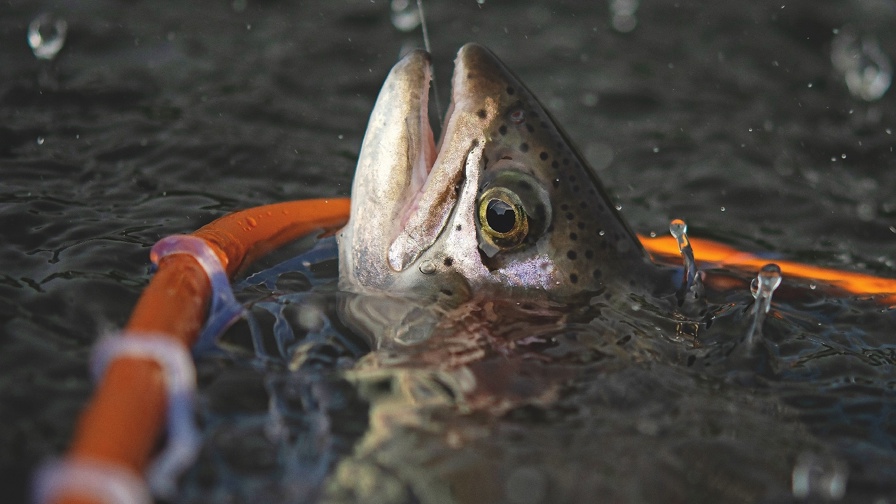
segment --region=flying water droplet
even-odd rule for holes
[[[67,23],[64,19],[56,17],[48,13],[44,13],[33,20],[29,25],[27,35],[28,44],[31,48],[34,55],[39,59],[46,60],[50,60],[54,59],[64,45],[66,38],[68,28]]]
[[[842,75],[851,94],[855,97],[869,102],[880,99],[889,88],[892,82],[892,64],[889,57],[883,51],[875,38],[871,36],[860,36],[852,28],[844,28],[833,38],[831,50],[831,59],[834,69]]]
[[[621,33],[628,33],[635,29],[637,25],[637,20],[635,14],[639,6],[639,0],[610,0],[609,8],[611,16],[611,24],[613,29]]]
[[[842,499],[845,495],[848,476],[848,466],[842,461],[821,456],[816,454],[803,452],[799,455],[795,464],[792,474],[792,493],[795,498],[803,500],[828,502]]]
[[[421,19],[419,11],[413,3],[409,0],[392,0],[390,5],[391,19],[393,26],[399,30],[405,32],[410,32],[417,28],[421,23]]]

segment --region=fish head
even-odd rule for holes
[[[559,299],[602,290],[612,285],[627,285],[650,263],[639,241],[619,215],[604,188],[554,120],[534,96],[492,52],[477,44],[467,44],[459,51],[452,80],[452,98],[437,145],[427,117],[431,65],[429,55],[421,50],[409,53],[391,70],[376,102],[361,149],[353,186],[350,221],[338,236],[340,252],[340,287],[346,290],[434,300],[445,296],[460,301],[475,296],[540,296]]]

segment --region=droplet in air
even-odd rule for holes
[[[43,145],[45,141],[45,138],[41,136],[38,136],[36,140],[37,145]]]
[[[874,101],[880,99],[889,88],[892,82],[892,64],[889,57],[883,51],[875,38],[871,36],[861,36],[848,27],[843,29],[833,39],[831,49],[831,59],[834,69],[842,75],[851,94],[855,97],[867,101]]]
[[[818,455],[813,453],[805,452],[799,455],[793,469],[792,476],[792,493],[794,497],[800,500],[818,501],[827,502],[840,500],[844,497],[849,473],[849,468],[843,461]]]
[[[621,33],[628,33],[635,29],[637,25],[637,19],[635,15],[639,5],[639,0],[610,0],[609,7],[611,18],[611,25],[613,29]]]
[[[33,53],[38,59],[51,60],[57,55],[64,45],[67,33],[67,23],[64,19],[56,17],[49,13],[44,13],[33,20],[29,25],[27,35],[28,44],[31,48]]]
[[[390,5],[391,21],[394,27],[403,32],[409,32],[420,26],[421,22],[419,11],[413,3],[409,0],[392,0]]]

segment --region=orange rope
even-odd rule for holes
[[[883,278],[865,274],[812,266],[786,260],[771,260],[759,257],[710,240],[689,237],[697,262],[713,264],[717,266],[756,272],[763,266],[772,262],[780,266],[784,278],[791,277],[818,281],[831,285],[853,294],[867,296],[874,296],[876,301],[887,306],[896,305],[896,279]],[[652,238],[639,235],[639,239],[648,251],[655,257],[680,261],[680,255],[676,240],[670,236]]]
[[[155,448],[164,424],[167,403],[162,371],[156,361],[123,356],[110,364],[92,399],[80,417],[68,457],[98,460],[123,465],[138,474],[143,473]],[[192,233],[210,243],[230,276],[271,250],[317,229],[333,231],[345,224],[349,214],[349,200],[345,198],[296,201],[257,207],[225,216]],[[157,272],[139,299],[125,330],[129,331],[166,334],[187,347],[192,346],[205,320],[211,292],[206,272],[189,254],[172,254],[161,259]],[[822,281],[856,294],[879,296],[878,301],[896,305],[896,280],[809,266],[789,261],[774,261],[780,266],[784,275]],[[709,240],[691,238],[697,261],[754,272],[770,261]],[[640,235],[641,242],[656,259],[676,260],[680,257],[676,242],[672,237],[651,238]],[[64,495],[57,501],[68,504],[93,502],[81,495]]]
[[[98,460],[122,465],[142,475],[153,452],[165,421],[167,399],[162,370],[155,361],[123,356],[110,363],[92,399],[80,417],[68,457]],[[205,239],[216,251],[229,276],[270,250],[318,229],[333,231],[344,225],[348,218],[350,201],[346,198],[295,201],[259,207],[227,215],[199,229],[194,235]],[[125,329],[130,331],[165,334],[189,348],[194,342],[204,322],[211,293],[207,275],[201,266],[188,254],[173,254],[162,259],[154,276],[140,298]],[[79,495],[64,495],[57,501],[69,504],[92,502]]]

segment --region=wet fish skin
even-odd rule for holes
[[[431,64],[425,52],[412,52],[393,68],[378,98],[361,151],[352,192],[352,218],[340,234],[340,288],[348,290],[433,300],[447,297],[462,302],[474,293],[491,296],[545,296],[555,299],[603,291],[606,287],[648,283],[656,272],[636,236],[621,219],[605,189],[558,125],[532,94],[492,52],[477,44],[467,44],[458,52],[453,79],[452,101],[437,151],[425,116]],[[522,232],[489,232],[494,221],[504,231],[512,226],[499,220],[510,211],[526,215]]]

